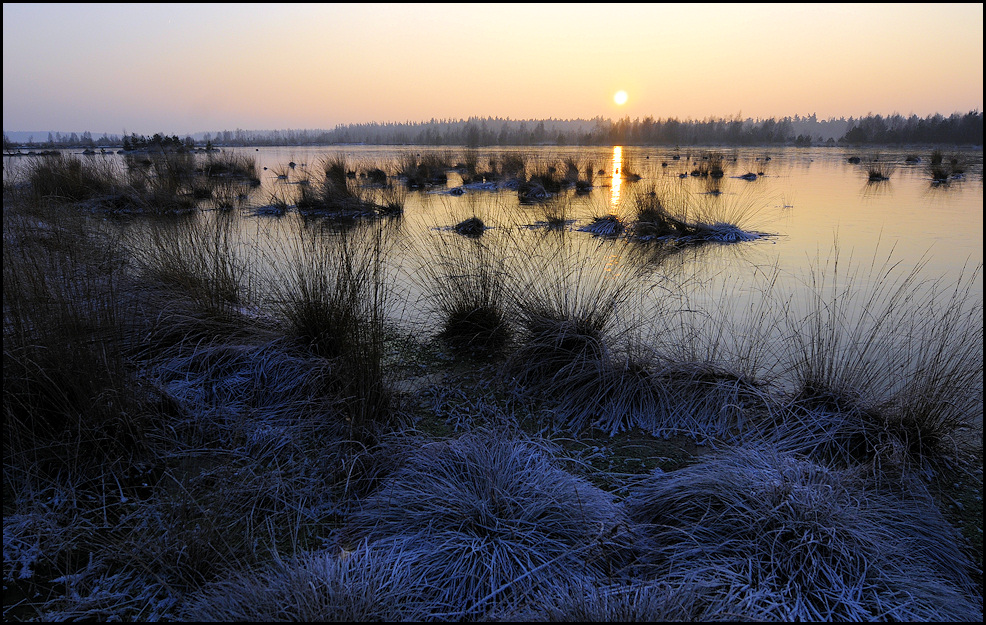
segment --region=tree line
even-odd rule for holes
[[[434,119],[424,122],[402,122],[342,124],[332,129],[268,130],[227,130],[201,133],[181,139],[158,133],[150,139],[132,134],[128,136],[105,135],[95,140],[89,133],[65,135],[49,133],[47,141],[21,143],[27,147],[72,147],[121,146],[129,150],[168,143],[173,147],[222,146],[332,145],[338,144],[488,146],[567,145],[593,146],[618,145],[714,145],[744,146],[763,145],[905,145],[914,144],[983,146],[983,112],[974,110],[964,114],[918,116],[880,115],[819,120],[816,115],[761,119],[733,117],[696,120],[672,118],[656,119],[650,116],[631,120],[628,116],[617,120],[601,118],[566,120],[515,120],[497,117],[473,117],[463,120]],[[4,133],[4,150],[18,147]]]

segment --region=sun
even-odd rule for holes
[[[618,105],[622,105],[626,103],[628,99],[628,95],[625,91],[621,90],[616,92],[614,96],[614,102]]]

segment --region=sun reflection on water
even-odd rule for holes
[[[615,214],[617,212],[621,197],[622,167],[622,146],[613,146],[612,167],[611,194],[611,213]]]

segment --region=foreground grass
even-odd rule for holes
[[[875,262],[880,290],[819,264],[807,300],[752,305],[746,327],[687,302],[662,306],[637,319],[640,276],[655,267],[626,240],[571,239],[565,231],[539,232],[542,256],[515,257],[497,228],[476,240],[436,231],[429,270],[421,273],[432,329],[411,331],[389,315],[395,296],[387,223],[341,229],[300,221],[281,272],[257,273],[268,263],[237,244],[237,213],[177,216],[120,229],[68,199],[5,188],[4,216],[4,620],[555,620],[844,619],[974,620],[981,615],[981,441],[963,434],[982,413],[982,303],[968,277],[949,287]],[[905,357],[889,372],[865,357],[885,350]],[[865,314],[855,319],[848,306],[859,289]],[[788,342],[774,342],[766,328],[777,327]],[[601,246],[611,262],[593,265]]]

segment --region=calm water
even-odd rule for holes
[[[630,199],[635,192],[652,189],[689,198],[694,205],[724,204],[723,216],[738,220],[743,227],[773,235],[757,241],[730,245],[708,245],[682,256],[680,262],[693,265],[684,274],[698,272],[722,284],[710,290],[717,293],[751,273],[750,267],[781,268],[781,282],[794,289],[812,265],[824,264],[837,244],[842,262],[868,267],[874,257],[881,263],[889,256],[901,263],[900,272],[926,260],[923,276],[955,279],[967,267],[983,263],[983,174],[981,150],[960,153],[966,172],[962,179],[934,186],[927,171],[930,150],[847,150],[839,148],[724,149],[726,176],[714,187],[708,178],[679,177],[695,168],[707,149],[621,148],[479,148],[480,165],[488,154],[519,149],[528,154],[528,163],[557,162],[570,155],[607,172],[595,180],[596,188],[586,197],[577,197],[569,190],[567,202],[574,229],[609,211],[630,218]],[[413,236],[431,232],[477,213],[490,225],[514,229],[539,220],[539,208],[520,204],[514,191],[468,191],[459,197],[434,189],[409,194],[402,227]],[[304,165],[315,168],[326,155],[343,154],[356,170],[372,164],[393,172],[392,164],[400,152],[450,151],[443,148],[352,146],[340,148],[266,148],[240,150],[255,156],[262,173],[263,191],[253,197],[262,204],[273,193],[289,191]],[[869,183],[865,169],[871,160],[891,165],[890,180]],[[639,182],[621,181],[611,174],[619,165],[643,176]],[[299,164],[286,181],[277,179],[274,169],[291,161]],[[764,172],[752,182],[737,177],[748,172]],[[460,184],[456,174],[450,173],[448,189]],[[861,165],[846,162],[852,155],[861,156]],[[919,156],[920,162],[906,163],[908,155]],[[463,149],[450,149],[460,160]],[[982,296],[981,275],[975,289]],[[857,282],[864,287],[866,275]]]
[[[960,153],[966,168],[964,179],[933,186],[926,168],[930,150],[848,150],[840,149],[717,149],[725,158],[726,175],[718,186],[727,201],[750,206],[747,226],[777,236],[746,246],[792,270],[820,251],[824,257],[837,237],[841,249],[860,257],[894,245],[901,258],[915,259],[930,253],[929,270],[946,275],[966,263],[983,262],[983,175],[981,150]],[[690,171],[708,149],[623,148],[621,157],[643,178],[638,182],[612,185],[614,148],[516,148],[530,155],[528,162],[554,162],[571,155],[592,162],[608,175],[596,177],[597,188],[586,198],[573,198],[574,215],[585,220],[613,205],[618,215],[636,189],[678,187],[695,196],[709,191],[709,179],[677,176]],[[314,167],[327,155],[342,154],[357,167],[373,163],[387,170],[400,151],[427,152],[430,148],[352,147],[339,148],[267,148],[238,150],[256,156],[266,193],[294,182],[301,168],[289,172],[289,180],[278,180],[273,170],[292,161]],[[536,210],[520,206],[514,192],[469,191],[462,197],[430,192],[411,193],[405,215],[414,226],[441,224],[447,213],[482,211],[492,214],[505,208],[536,215]],[[889,181],[869,183],[865,165],[872,159],[893,164]],[[734,177],[752,171],[766,174],[751,182]],[[512,149],[478,148],[481,165],[486,155]],[[862,164],[856,165],[846,162],[849,155],[862,156]],[[919,163],[905,163],[908,154],[922,158]],[[448,188],[456,186],[460,180],[451,172]],[[266,197],[257,194],[254,199],[262,204]],[[459,156],[464,150],[452,148],[452,154]]]
[[[586,197],[563,191],[569,217],[575,219],[570,239],[592,239],[592,235],[575,230],[596,216],[612,213],[631,219],[631,196],[651,188],[706,208],[719,207],[717,213],[747,229],[771,234],[757,241],[725,245],[709,244],[678,254],[676,271],[655,272],[655,284],[671,275],[701,278],[707,306],[724,306],[723,296],[739,308],[744,293],[755,294],[760,287],[747,281],[760,270],[780,269],[779,288],[797,290],[810,267],[827,262],[837,244],[841,261],[868,266],[874,256],[880,264],[890,255],[904,271],[925,260],[924,276],[955,280],[966,268],[983,262],[983,162],[981,150],[958,153],[967,173],[961,179],[934,186],[927,171],[930,150],[850,150],[839,148],[782,148],[715,149],[724,156],[725,177],[716,184],[709,179],[686,176],[709,150],[701,148],[478,148],[480,168],[490,154],[519,150],[528,155],[528,165],[558,163],[569,155],[606,173],[595,177],[595,188]],[[451,235],[442,229],[475,214],[497,230],[510,230],[522,256],[526,245],[537,246],[545,234],[522,227],[544,218],[538,207],[520,205],[515,191],[467,190],[461,197],[447,193],[461,181],[452,171],[446,188],[409,192],[403,218],[396,225],[404,239],[414,242],[395,251],[393,260],[413,275],[429,237]],[[232,151],[255,157],[263,183],[242,206],[244,244],[272,248],[271,240],[291,236],[294,212],[280,219],[253,215],[250,209],[270,203],[271,196],[293,198],[305,169],[317,172],[324,158],[341,154],[357,172],[376,165],[392,175],[399,153],[439,151],[462,161],[463,148],[350,146],[331,148],[237,148]],[[891,166],[890,180],[869,183],[865,168],[873,160]],[[4,158],[4,176],[12,175],[28,158]],[[630,182],[612,174],[620,168],[641,174],[640,181]],[[621,260],[602,252],[598,262],[609,267]],[[752,182],[737,178],[746,172],[764,173]],[[407,280],[408,297],[415,299],[418,294],[413,280]],[[982,276],[975,283],[977,297],[982,298]],[[861,165],[846,162],[853,155],[861,157]],[[908,155],[920,157],[920,163],[905,162]],[[119,155],[87,157],[120,160]],[[279,179],[275,171],[288,173],[287,179]],[[866,284],[866,276],[856,279],[860,287]]]

